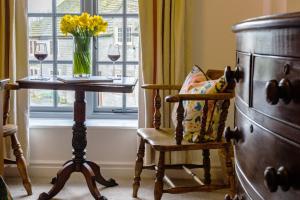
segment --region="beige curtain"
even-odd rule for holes
[[[186,42],[187,42],[186,31],[186,0],[139,0],[139,9],[141,36],[141,78],[143,83],[168,84],[182,84],[185,77],[192,66],[188,66],[187,61],[188,60]],[[139,127],[151,127],[152,123],[153,98],[151,92],[149,93],[142,90],[140,91],[139,120]],[[189,151],[184,153],[173,153],[166,156],[166,162],[173,163],[186,163],[192,160],[192,155]],[[162,111],[162,127],[167,127],[172,126],[170,118],[171,111],[169,104],[164,104]],[[148,164],[155,162],[155,156],[150,148],[146,148],[145,161]]]
[[[0,78],[9,78],[13,82],[20,78],[24,77],[28,75],[27,33],[27,0],[1,0],[0,3]],[[28,91],[24,90],[21,90],[12,95],[10,118],[10,123],[16,123],[18,126],[18,136],[24,152],[24,156],[28,158]],[[0,153],[2,156],[3,152],[1,147]]]

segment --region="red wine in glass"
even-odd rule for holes
[[[108,55],[108,57],[111,61],[115,62],[116,61],[120,58],[120,55]]]
[[[47,80],[50,78],[47,78],[43,77],[42,70],[42,62],[48,55],[47,47],[47,43],[45,42],[37,42],[35,45],[34,51],[34,55],[36,59],[40,61],[40,73],[39,77],[33,78],[35,80]]]
[[[40,60],[38,61],[42,61],[49,55],[45,53],[35,53],[34,55],[36,59]]]
[[[116,76],[115,66],[115,62],[120,58],[120,49],[118,44],[110,44],[109,47],[108,51],[108,55],[107,55],[109,59],[113,62],[113,70],[112,75],[115,76]]]

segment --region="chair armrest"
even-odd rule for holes
[[[18,90],[19,89],[19,85],[16,83],[9,83],[5,85],[5,89],[8,90]]]
[[[141,88],[146,89],[162,90],[179,90],[181,89],[181,85],[169,85],[153,84],[143,84],[141,87]]]
[[[165,98],[165,101],[168,102],[177,102],[187,100],[224,100],[233,98],[236,95],[233,93],[219,93],[215,94],[182,94],[170,95]]]

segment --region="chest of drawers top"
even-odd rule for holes
[[[300,11],[295,13],[291,13],[275,15],[267,16],[260,17],[246,20],[233,26],[232,29],[236,34],[237,42],[237,51],[254,53],[268,55],[286,56],[293,57],[300,57]]]

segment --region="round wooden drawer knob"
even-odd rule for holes
[[[226,141],[229,142],[230,140],[234,140],[235,142],[239,142],[238,141],[241,137],[240,131],[239,131],[237,127],[235,127],[233,131],[229,129],[231,128],[230,127],[226,127],[224,134]]]
[[[240,78],[241,80],[240,72],[238,64],[235,69],[235,71],[232,71],[230,66],[228,66],[225,68],[225,72],[224,74],[226,82],[230,83],[235,82],[233,81],[239,82]]]
[[[283,167],[281,166],[276,172],[276,169],[272,167],[267,167],[264,172],[265,181],[265,185],[271,193],[272,192],[276,192],[278,188],[279,185],[283,191],[288,191],[290,187],[290,181],[289,176],[287,170]]]
[[[282,79],[279,83],[275,80],[271,80],[266,83],[266,99],[268,103],[272,105],[276,105],[281,97],[284,103],[288,104],[292,99],[292,87],[290,81],[286,79]]]

